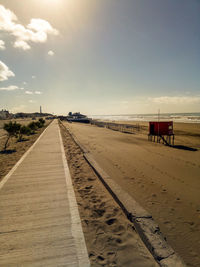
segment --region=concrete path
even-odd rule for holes
[[[0,185],[0,266],[6,267],[7,266],[55,266],[82,266],[90,266],[79,215],[67,163],[65,159],[64,150],[58,124],[55,120],[45,131],[40,137],[37,142],[25,155],[4,179]]]

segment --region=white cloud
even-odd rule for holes
[[[31,19],[31,23],[29,24],[28,24],[27,28],[36,32],[37,33],[42,33],[42,32],[44,33],[56,35],[58,34],[58,30],[54,29],[50,24],[49,22],[42,19]]]
[[[26,90],[25,93],[26,94],[31,95],[36,94],[37,95],[41,95],[43,93],[40,91],[33,91],[35,92]]]
[[[2,40],[0,40],[0,50],[5,50],[5,42]]]
[[[40,91],[35,91],[35,94],[39,95],[43,93]]]
[[[11,91],[18,90],[22,90],[25,88],[19,88],[18,86],[12,85],[7,87],[2,87],[1,86],[0,91]]]
[[[50,50],[48,53],[48,55],[53,56],[55,53],[54,52]]]
[[[27,84],[24,80],[23,84],[26,85]]]
[[[32,79],[35,79],[36,77],[37,76],[32,76]]]
[[[163,96],[161,97],[149,98],[149,102],[150,101],[154,103],[161,104],[175,104],[173,105],[182,104],[193,104],[200,103],[200,96]]]
[[[0,81],[3,81],[8,80],[8,77],[11,77],[16,75],[7,67],[9,66],[6,66],[1,60],[0,62]]]
[[[26,42],[22,40],[18,40],[17,42],[16,40],[13,46],[16,48],[22,48],[23,50],[27,50],[31,49],[30,45]]]
[[[12,28],[14,23],[16,23],[13,21],[17,21],[17,18],[13,12],[8,9],[7,9],[2,5],[0,5],[0,28],[4,30],[11,30]]]
[[[24,25],[18,23],[18,19],[17,17],[11,10],[7,9],[2,5],[0,5],[0,30],[8,33],[16,37],[16,41],[14,43],[14,47],[19,48],[23,48],[21,49],[27,50],[31,48],[28,42],[43,43],[47,41],[48,35],[57,35],[59,34],[58,30],[54,29],[48,21],[42,19],[36,18],[31,19],[30,23],[26,26],[22,26]]]
[[[34,93],[31,91],[27,91],[29,90],[25,91],[25,94],[32,95]]]

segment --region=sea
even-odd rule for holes
[[[135,121],[137,122],[142,121],[146,122],[151,121],[171,121],[185,123],[200,123],[200,113],[162,113],[160,114],[129,114],[109,115],[90,115],[89,117],[93,119],[103,120],[110,121]]]

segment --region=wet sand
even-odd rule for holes
[[[147,140],[147,127],[143,127],[143,131],[132,134],[127,134],[107,129],[94,126],[73,123],[69,124],[66,123],[79,140],[92,154],[101,167],[125,190],[146,209],[151,213],[159,225],[168,242],[184,260],[188,266],[200,266],[200,166],[200,124],[188,124],[176,123],[174,126],[176,136],[175,139],[176,148],[167,147],[162,144],[152,143]],[[147,126],[147,123],[139,123],[142,125]]]

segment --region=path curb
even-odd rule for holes
[[[161,232],[159,227],[150,214],[144,209],[126,192],[113,180],[109,176],[99,165],[92,156],[79,141],[70,130],[63,125],[67,130],[73,139],[75,143],[79,146],[83,153],[84,157],[88,163],[92,168],[114,199],[122,209],[126,215],[128,219],[132,222],[136,230],[146,246],[149,250],[157,262],[161,267],[187,267],[183,261],[177,253],[173,249],[172,247],[167,244],[166,239]]]

